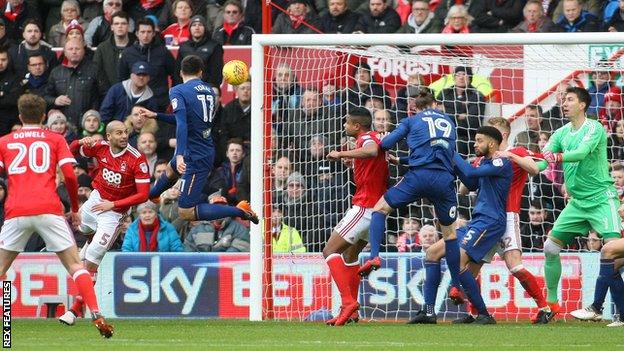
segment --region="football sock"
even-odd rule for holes
[[[85,303],[84,299],[81,295],[77,295],[74,302],[71,307],[70,309],[74,312],[76,316],[82,315]],[[97,280],[97,271],[88,271],[88,272],[91,277],[92,284],[95,285],[95,284]]]
[[[445,241],[445,255],[447,266],[451,276],[451,282],[454,287],[460,288],[459,271],[460,251],[457,239],[450,239]]]
[[[351,263],[346,263],[346,268],[347,274],[349,278],[349,287],[350,293],[352,298],[357,301],[359,298],[359,289],[361,278],[358,272],[360,266],[358,261]]]
[[[544,271],[546,284],[547,288],[547,295],[546,300],[550,303],[554,303],[558,302],[558,290],[559,282],[561,275],[562,266],[561,265],[560,255],[556,255],[546,254],[545,257]]]
[[[594,300],[592,305],[596,311],[602,311],[607,292],[611,284],[614,279],[615,270],[614,269],[614,259],[600,259],[600,266],[599,275],[596,281],[595,288]],[[613,291],[612,294],[613,297]]]
[[[351,295],[349,271],[348,271],[343,258],[341,254],[335,253],[330,255],[326,258],[326,262],[329,268],[332,277],[337,286],[341,296],[342,305],[346,305],[353,302],[353,298]]]
[[[620,315],[620,320],[624,319],[623,318],[624,312],[624,281],[619,271],[616,271],[611,282],[610,289],[612,299],[616,306],[617,311]]]
[[[236,207],[232,206],[216,204],[202,203],[196,206],[197,220],[213,220],[222,218],[233,217],[242,217],[246,214],[244,211]]]
[[[461,284],[467,296],[470,301],[475,307],[479,314],[489,315],[486,307],[477,284],[476,280],[468,269],[467,269],[460,273],[460,278]]]
[[[438,289],[441,279],[441,265],[439,261],[429,261],[425,260],[425,266],[426,276],[423,289],[426,309],[427,313],[431,315],[435,309],[435,305]],[[428,311],[432,311],[431,313]]]
[[[163,192],[171,187],[175,182],[173,179],[169,179],[166,174],[164,171],[156,181],[152,188],[150,189],[149,198],[155,198],[160,196]]]
[[[518,266],[513,268],[512,267],[511,272],[516,279],[520,282],[524,289],[535,301],[539,309],[547,306],[547,303],[539,286],[535,277],[527,270],[521,265]]]
[[[379,256],[380,247],[384,233],[385,233],[386,217],[383,213],[376,211],[372,213],[371,222],[369,230],[369,241],[371,249],[370,256],[371,259]]]
[[[99,313],[99,308],[96,296],[94,290],[94,283],[90,273],[84,269],[80,269],[74,273],[73,278],[75,283],[82,298],[84,302],[92,313]]]

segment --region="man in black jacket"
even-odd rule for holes
[[[325,33],[331,33],[346,34],[364,30],[360,22],[360,15],[357,13],[352,11],[348,8],[346,0],[328,0],[329,6],[329,12],[320,18],[321,26],[321,30]]]
[[[236,94],[237,98],[228,103],[223,109],[220,122],[218,126],[218,137],[215,143],[217,155],[224,155],[226,150],[227,141],[233,138],[239,138],[242,140],[246,153],[250,153],[249,149],[251,132],[251,82],[247,81],[236,87]]]
[[[118,79],[125,80],[129,78],[132,65],[138,61],[144,61],[148,63],[150,67],[150,76],[155,78],[150,81],[149,85],[154,94],[158,108],[158,112],[164,111],[169,103],[168,92],[169,88],[168,83],[168,78],[174,76],[175,66],[175,59],[159,38],[155,38],[156,34],[154,24],[151,20],[143,18],[137,22],[137,41],[131,46],[124,49],[119,62]]]
[[[365,33],[395,33],[401,26],[401,20],[397,12],[390,6],[388,6],[387,0],[369,0],[369,11],[363,14],[362,19],[362,23]]]
[[[110,87],[119,81],[118,76],[118,66],[121,55],[124,49],[132,45],[135,39],[134,34],[129,32],[129,19],[128,14],[122,11],[118,11],[111,17],[111,28],[113,35],[107,40],[98,45],[93,59],[97,66],[99,78],[106,80],[106,86]]]
[[[28,57],[27,65],[28,67],[28,72],[26,75],[17,77],[23,79],[19,82],[20,86],[19,94],[29,93],[44,97],[48,79],[48,75],[45,73],[47,65],[44,57],[40,53],[36,53]]]
[[[46,74],[49,74],[50,72],[58,63],[56,55],[48,44],[42,41],[42,33],[40,24],[33,20],[29,20],[24,23],[23,40],[19,45],[11,47],[9,51],[15,72],[20,76],[27,74],[27,65],[28,57],[36,53],[40,53],[46,59],[47,67]]]
[[[85,51],[83,42],[78,39],[73,39],[68,41],[65,45],[63,53],[66,59],[65,63],[54,68],[50,75],[44,97],[49,107],[60,109],[63,113],[74,126],[80,126],[81,119],[84,112],[90,109],[98,109],[101,99],[107,91],[102,79],[98,79],[97,72],[97,66],[91,61],[84,59]]]
[[[10,63],[9,55],[6,48],[0,48],[0,137],[10,132],[12,126],[18,122],[17,100],[19,96],[17,88],[18,88],[17,82],[18,78],[12,70]]]
[[[214,31],[213,39],[223,45],[251,45],[251,38],[255,31],[244,22],[243,12],[243,8],[240,2],[236,0],[229,0],[224,4],[223,19],[223,24]]]
[[[41,22],[41,17],[36,6],[36,2],[20,0],[14,0],[10,1],[3,1],[2,3],[4,6],[0,12],[0,16],[4,21],[6,25],[6,33],[8,37],[18,42],[21,33],[24,31],[27,22],[32,21],[39,23]]]
[[[174,84],[183,83],[179,75],[182,60],[189,55],[197,55],[203,60],[204,64],[203,75],[202,80],[210,83],[214,86],[220,86],[223,79],[222,75],[223,61],[223,49],[221,45],[215,41],[211,39],[206,30],[206,22],[204,16],[198,15],[191,18],[190,27],[191,38],[180,46],[176,60]]]

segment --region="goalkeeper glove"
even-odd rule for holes
[[[549,163],[559,163],[563,162],[563,154],[561,153],[554,153],[550,151],[547,151],[543,153],[544,159]]]

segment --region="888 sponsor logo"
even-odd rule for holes
[[[117,186],[121,184],[122,175],[121,174],[107,169],[108,168],[103,168],[102,172],[102,176],[105,181],[110,184],[117,185]]]

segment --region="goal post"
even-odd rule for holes
[[[605,109],[604,96],[622,103],[624,33],[505,33],[501,34],[394,34],[254,35],[252,40],[251,171],[251,204],[262,219],[261,224],[251,226],[249,291],[250,321],[276,318],[299,320],[321,318],[326,313],[335,313],[339,306],[339,296],[329,277],[320,251],[332,228],[350,205],[352,178],[348,164],[327,164],[317,153],[354,147],[342,131],[344,114],[354,106],[367,106],[373,111],[387,111],[387,118],[373,123],[375,128],[390,128],[411,113],[410,86],[429,86],[442,107],[455,110],[459,137],[458,151],[468,158],[472,155],[472,137],[477,128],[491,117],[506,117],[511,123],[510,142],[531,141],[527,146],[538,148],[542,129],[531,130],[527,109],[539,104],[542,118],[556,106],[558,89],[563,85],[591,87],[597,72],[607,72],[611,89],[602,95],[602,105],[594,111],[617,140],[617,121],[609,120],[620,108]],[[392,320],[406,318],[423,303],[420,288],[423,278],[421,253],[404,253],[387,253],[387,271],[376,272],[360,286],[359,296],[363,317]],[[563,254],[564,270],[561,286],[561,299],[570,301],[567,309],[590,303],[599,260],[584,241]],[[504,263],[495,262],[487,274],[494,280],[482,283],[482,290],[492,295],[485,300],[508,320],[527,318],[534,309],[513,277],[503,275]],[[549,169],[543,181],[533,180],[523,201],[525,225],[532,226],[529,216],[530,206],[538,200],[547,217],[542,228],[550,226],[566,200],[561,185],[560,169]],[[411,217],[417,221],[418,230],[429,224],[436,226],[429,203],[420,202],[389,217],[388,233],[396,239],[407,232]],[[538,238],[527,238],[527,269],[541,277],[542,256]],[[277,211],[289,229],[289,250],[273,252],[272,241],[282,235],[271,222],[273,211]],[[473,97],[452,91],[456,81],[449,81],[457,72],[469,75]],[[459,311],[445,302],[446,290],[441,285],[438,296],[439,310],[449,319]],[[279,178],[275,167],[280,157],[287,158],[289,170]],[[367,89],[354,74],[367,69],[371,80]],[[469,215],[472,203],[469,197],[459,200],[464,212]],[[303,188],[303,195],[290,195],[289,184]],[[390,185],[396,182],[404,170],[394,168]],[[386,241],[385,246],[394,250],[404,244]],[[303,253],[297,244],[296,230],[307,252]],[[407,151],[399,146],[393,153],[404,156]],[[277,83],[284,71],[291,76]],[[552,132],[563,121],[557,121],[548,132]],[[446,272],[442,284],[449,284]],[[277,84],[286,84],[284,88],[276,89]],[[422,251],[421,237],[416,240]],[[541,189],[546,180],[552,183]],[[406,247],[417,249],[413,242]]]

